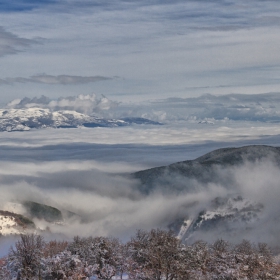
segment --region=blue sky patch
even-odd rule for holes
[[[57,2],[58,1],[52,0],[43,0],[39,1],[33,0],[16,0],[14,1],[0,1],[0,12],[8,12],[25,11],[32,10],[39,7],[44,5],[53,4]]]

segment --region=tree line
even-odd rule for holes
[[[240,280],[250,279],[255,280],[280,279],[280,266],[276,261],[267,245],[263,243],[255,244],[245,240],[238,244],[231,244],[221,239],[211,244],[202,241],[198,241],[190,245],[181,243],[172,233],[159,229],[148,231],[139,230],[126,244],[117,239],[109,237],[92,237],[82,238],[77,236],[70,242],[51,241],[46,243],[41,235],[21,235],[20,238],[10,250],[9,255],[0,261],[0,279],[5,280],[58,280],[62,279],[77,280],[88,280],[92,275],[100,279],[108,280],[115,279],[152,280]]]

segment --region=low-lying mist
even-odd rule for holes
[[[33,163],[0,162],[0,208],[3,208],[8,201],[34,201],[72,212],[76,215],[66,220],[64,225],[46,223],[40,220],[34,221],[40,228],[49,227],[51,234],[62,234],[66,238],[70,238],[76,235],[86,236],[93,235],[116,236],[126,241],[138,229],[167,228],[178,219],[194,218],[203,210],[208,209],[215,198],[239,195],[246,199],[264,204],[263,211],[254,222],[242,223],[235,223],[234,227],[235,231],[229,233],[223,229],[214,227],[207,231],[199,231],[194,234],[191,239],[204,239],[208,241],[215,240],[219,237],[236,241],[246,238],[256,242],[261,241],[276,245],[279,241],[279,215],[280,175],[279,168],[271,157],[255,162],[246,162],[240,166],[222,167],[217,168],[215,183],[203,183],[192,179],[192,190],[188,185],[190,181],[183,177],[174,178],[174,182],[178,182],[187,189],[169,189],[158,187],[148,194],[141,192],[141,182],[127,175],[140,168],[123,163],[101,164],[95,161],[64,161]]]

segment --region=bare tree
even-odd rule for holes
[[[181,261],[179,255],[181,247],[180,242],[171,232],[167,232],[159,229],[154,229],[149,232],[139,230],[136,234],[136,236],[132,238],[129,245],[131,252],[133,262],[130,268],[130,274],[132,274],[135,279],[153,279],[157,280],[164,279],[168,280],[177,279],[179,270],[180,262]]]
[[[92,242],[92,247],[93,253],[95,257],[95,271],[99,279],[109,280],[113,278],[112,277],[116,275],[117,267],[115,249],[113,245],[114,241],[110,238],[98,237],[99,238],[95,238],[93,244]]]
[[[62,252],[67,248],[68,244],[68,242],[64,241],[59,241],[53,240],[55,241],[51,241],[45,244],[43,254],[44,252],[44,257],[52,257]]]
[[[30,234],[32,235],[21,235],[20,240],[16,242],[15,247],[10,249],[9,259],[13,264],[17,272],[17,279],[24,279],[29,280],[36,276],[38,280],[41,279],[41,260],[43,253],[44,241],[42,237],[38,235]]]
[[[116,239],[103,237],[97,237],[93,238],[91,237],[87,238],[83,238],[75,237],[73,243],[69,244],[68,248],[72,254],[78,255],[83,262],[88,266],[92,266],[92,269],[98,277],[100,279],[109,280],[116,275],[118,263],[118,253],[117,255],[118,246],[115,245],[119,243]]]

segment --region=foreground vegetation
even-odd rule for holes
[[[5,280],[18,279],[40,279],[44,280],[59,279],[88,279],[94,275],[101,279],[107,280],[114,279],[124,279],[124,275],[130,279],[141,280],[178,280],[199,279],[203,280],[214,279],[218,280],[251,279],[257,280],[274,279],[280,279],[280,267],[273,257],[267,245],[262,243],[255,245],[245,239],[238,245],[229,244],[223,240],[218,240],[213,244],[199,241],[191,245],[184,245],[170,232],[157,229],[149,232],[139,230],[131,240],[125,244],[114,238],[96,237],[81,238],[76,236],[72,242],[61,242],[55,241],[45,242],[41,236],[33,235],[22,235],[10,251],[9,255],[0,261],[0,279]]]

